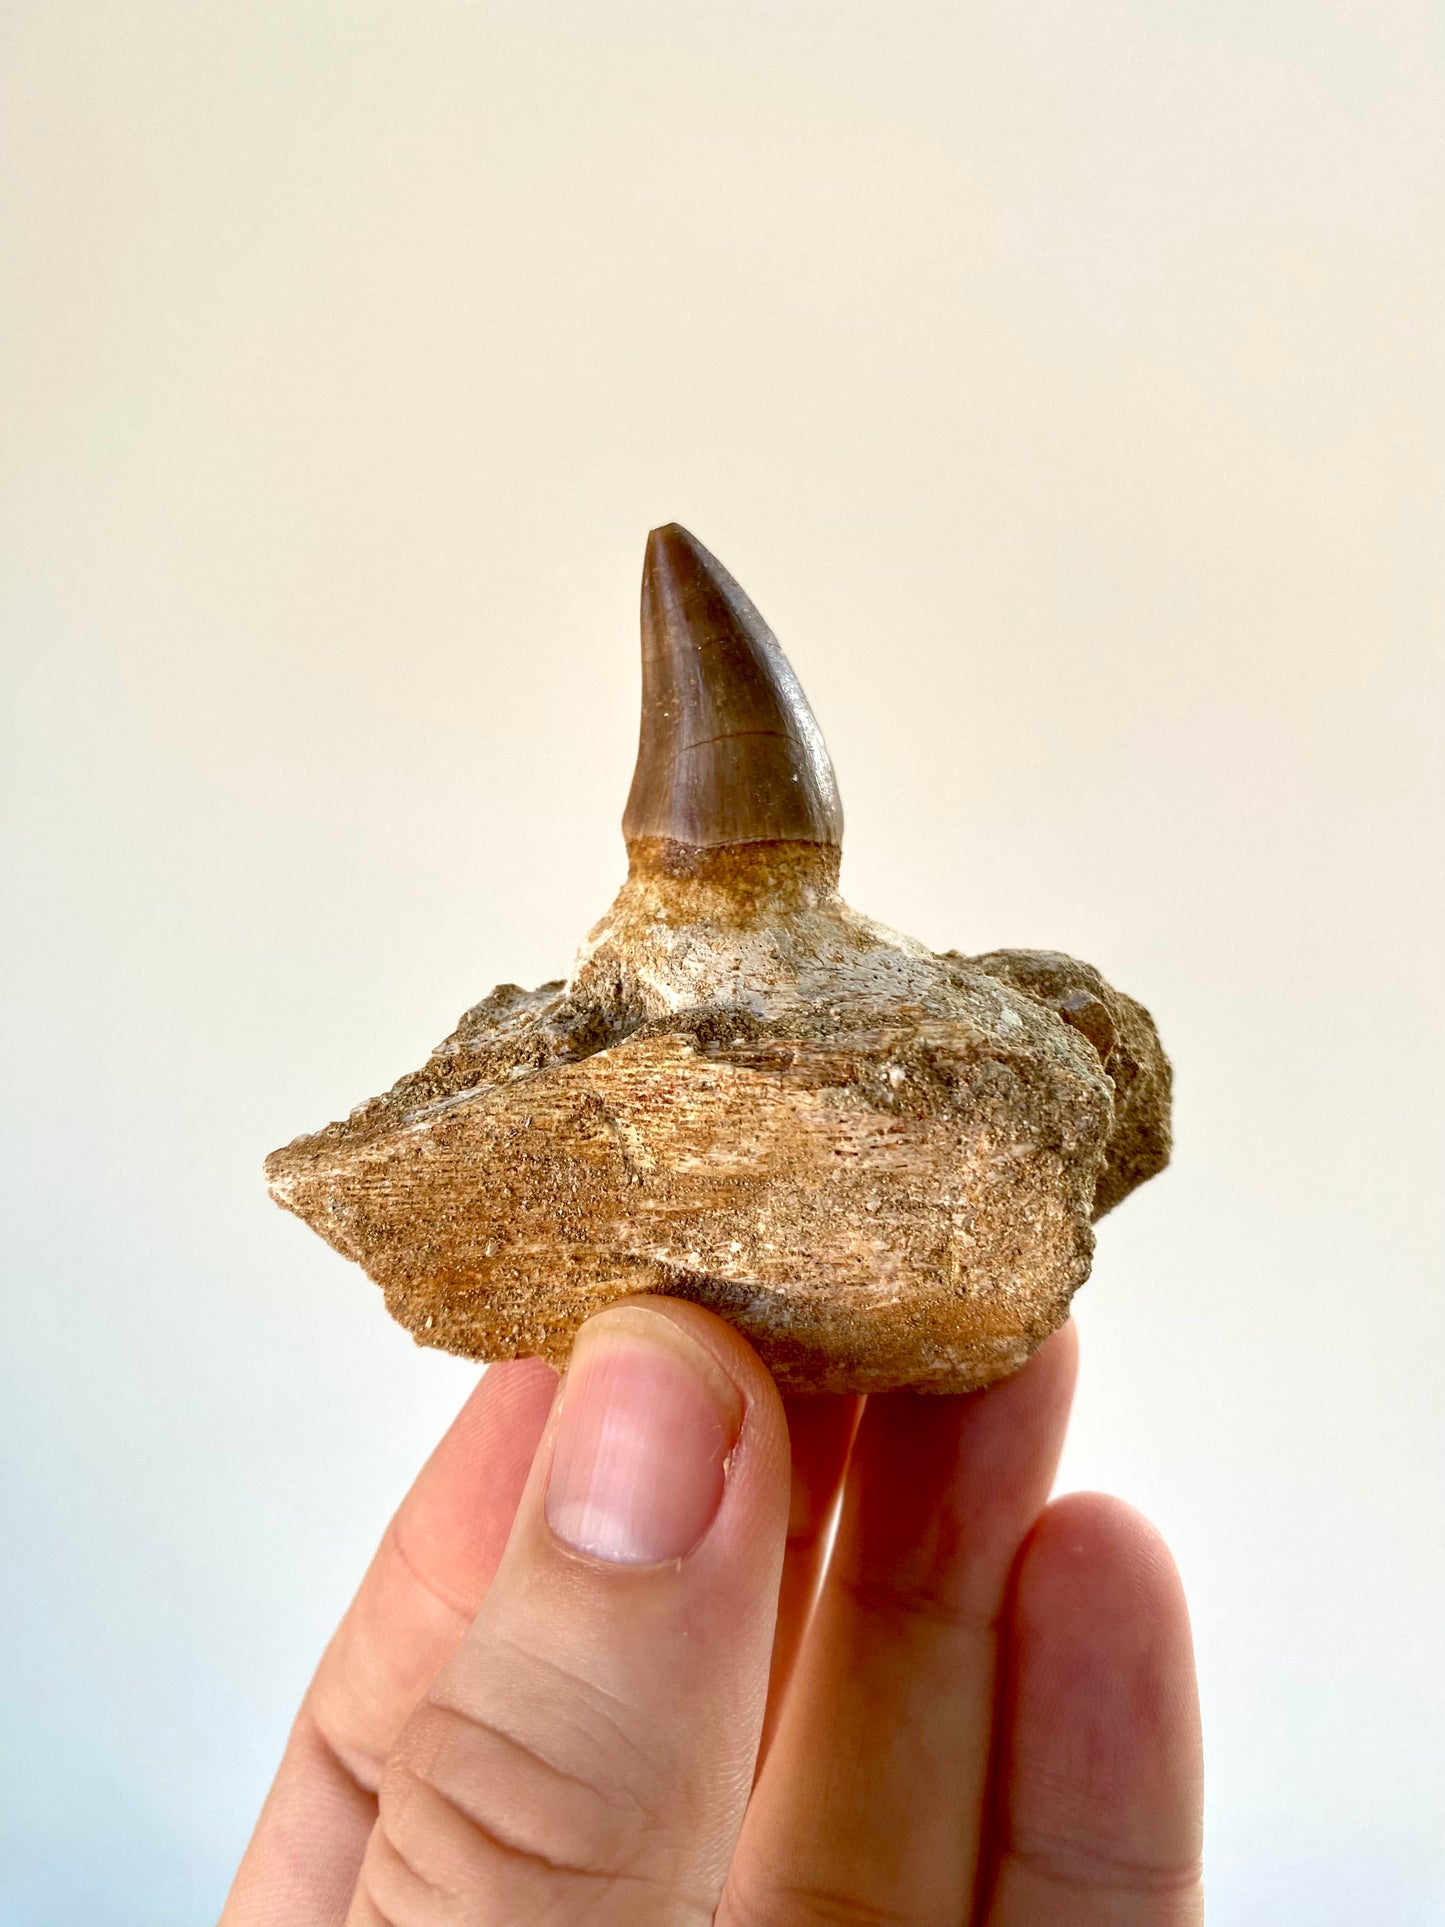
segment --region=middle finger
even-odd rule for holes
[[[791,1451],[791,1502],[759,1766],[770,1747],[818,1589],[847,1460],[863,1399],[841,1393],[785,1398]]]
[[[1046,1500],[1060,1452],[1075,1372],[1076,1346],[1071,1325],[1050,1339],[1020,1373],[985,1392],[957,1398],[895,1394],[868,1400],[853,1448],[834,1553],[729,1876],[718,1927],[885,1919],[915,1927],[955,1927],[967,1916],[973,1890],[991,1741],[998,1620],[1014,1556]]]

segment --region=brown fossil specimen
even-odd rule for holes
[[[623,823],[631,868],[614,904],[584,943],[569,978],[529,992],[507,984],[473,1007],[424,1067],[348,1117],[271,1155],[271,1193],[383,1286],[388,1307],[420,1342],[482,1359],[537,1354],[563,1364],[580,1321],[613,1298],[646,1289],[695,1298],[737,1323],[788,1390],[972,1389],[1014,1370],[1063,1319],[1093,1255],[1091,1222],[1168,1161],[1170,1071],[1148,1013],[1087,965],[1053,952],[937,953],[850,910],[837,892],[843,814],[823,740],[791,668],[741,587],[689,533],[673,524],[650,536],[643,579],[643,704],[639,759]]]

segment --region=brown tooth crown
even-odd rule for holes
[[[628,844],[656,841],[701,850],[778,840],[838,847],[842,837],[842,809],[826,747],[798,680],[769,628],[738,583],[695,537],[675,523],[649,535],[642,585],[642,709],[638,759],[622,826]]]

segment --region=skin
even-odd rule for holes
[[[611,1342],[630,1347],[666,1320],[667,1370],[699,1363],[735,1434],[707,1523],[680,1558],[623,1563],[569,1545],[548,1520],[563,1401],[555,1374],[536,1361],[491,1367],[405,1498],[310,1686],[222,1918],[222,1927],[482,1927],[596,1923],[614,1927],[1196,1927],[1200,1920],[1200,1729],[1187,1611],[1174,1563],[1152,1527],[1118,1499],[1081,1493],[1048,1503],[1075,1377],[1076,1339],[1066,1326],[1015,1377],[973,1396],[781,1399],[767,1372],[733,1329],[689,1303],[635,1300]],[[696,1496],[714,1475],[688,1463],[685,1425],[643,1471]]]

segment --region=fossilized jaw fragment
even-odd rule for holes
[[[637,768],[624,820],[630,874],[565,981],[528,994],[508,985],[474,1008],[424,1068],[348,1118],[271,1156],[272,1193],[383,1285],[389,1307],[421,1341],[481,1358],[539,1354],[563,1364],[578,1324],[599,1306],[634,1290],[664,1290],[709,1304],[741,1326],[787,1389],[971,1389],[1016,1368],[1063,1318],[1092,1256],[1090,1221],[1168,1160],[1168,1066],[1147,1013],[1084,965],[1052,953],[938,954],[850,910],[836,890],[843,815],[823,740],[792,670],[750,600],[697,539],[673,525],[650,537],[643,583],[643,716]]]

